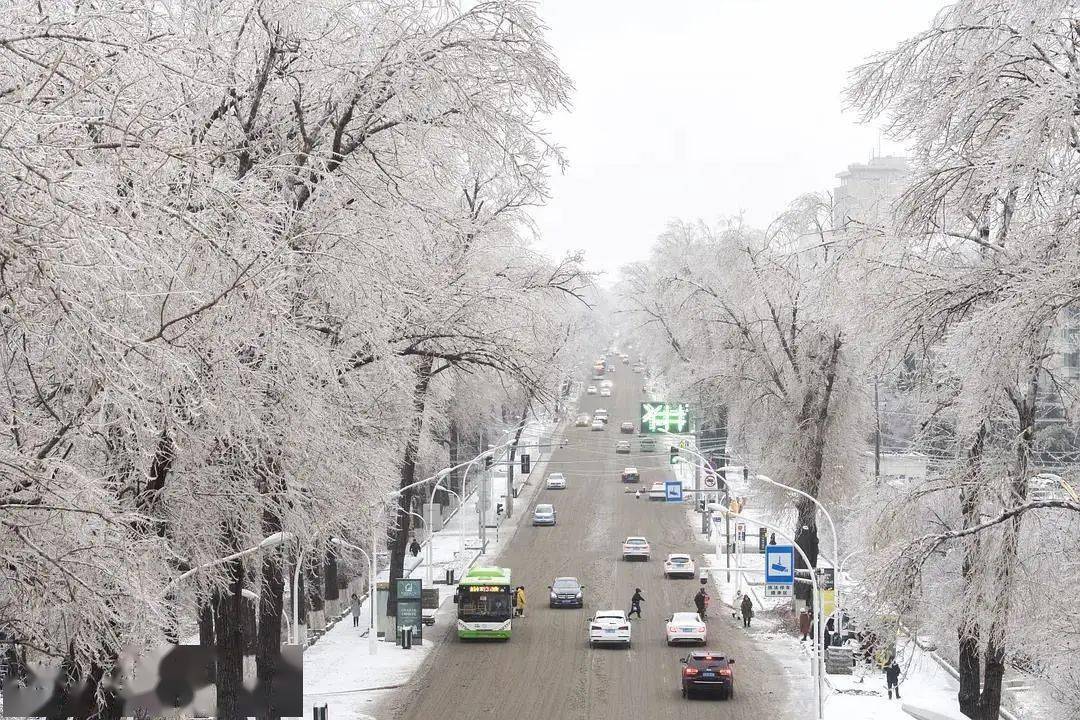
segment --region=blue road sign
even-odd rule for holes
[[[767,545],[765,559],[765,583],[770,584],[794,584],[794,547],[790,545]]]
[[[665,483],[665,500],[671,502],[681,502],[683,499],[682,484],[680,480],[667,480]]]

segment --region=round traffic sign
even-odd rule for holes
[[[710,488],[714,488],[716,485],[716,476],[709,474],[705,476],[705,483],[706,487]]]

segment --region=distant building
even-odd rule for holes
[[[834,190],[833,224],[836,229],[849,228],[853,223],[862,226],[879,227],[888,223],[891,218],[896,202],[906,187],[910,174],[908,162],[905,158],[894,156],[873,157],[867,164],[850,164],[846,170],[838,174],[840,183]]]

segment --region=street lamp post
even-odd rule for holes
[[[773,480],[767,476],[758,474],[757,479],[777,487],[791,491],[813,502],[825,517],[829,524],[833,540],[833,561],[836,574],[840,573],[840,561],[838,535],[835,524],[830,514],[819,500],[811,495],[801,490]],[[837,631],[842,634],[843,613],[841,611],[840,592],[838,588],[838,583],[834,583],[834,603],[838,618]],[[807,566],[813,571],[808,561]]]
[[[427,563],[425,581],[428,586],[433,585],[433,534],[430,530],[431,524],[432,508],[436,491],[440,489],[455,496],[458,500],[460,514],[463,503],[462,496],[442,484],[450,473],[444,472],[438,476],[437,482],[433,485],[427,508],[427,525],[429,532],[426,555]],[[459,538],[460,554],[464,556],[464,535],[461,529],[463,518],[459,518]]]
[[[368,638],[369,654],[373,655],[377,654],[377,633],[375,621],[376,613],[376,554],[370,554],[363,548],[338,538],[331,538],[330,541],[334,544],[361,552],[369,564],[369,594],[370,614]]]
[[[816,677],[815,690],[816,716],[817,720],[823,720],[823,672],[822,665],[823,625],[819,586],[816,570],[811,572],[811,581],[816,600],[814,606],[816,628],[815,633],[814,664],[814,673]],[[808,557],[799,545],[790,537],[780,529],[759,519],[751,519],[739,513],[732,512],[730,508],[717,503],[710,503],[707,507],[712,510],[722,512],[726,515],[758,524],[770,530],[782,539],[790,543],[810,568],[811,564]]]
[[[486,451],[470,460],[442,470],[438,474],[413,482],[387,493],[383,499],[384,503],[395,498],[405,491],[438,479],[440,474],[448,473],[463,467],[470,465],[494,450],[503,447],[510,442],[505,442]],[[371,551],[371,558],[373,563],[377,553],[377,537],[378,521],[382,514],[389,506],[384,504],[372,524]],[[371,636],[377,636],[379,621],[377,608],[374,608],[370,632]],[[371,586],[371,600],[374,606],[376,602],[374,573],[372,573]],[[377,653],[377,646],[373,646],[376,648],[373,654]],[[410,510],[410,514],[417,515]]]

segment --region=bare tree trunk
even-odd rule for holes
[[[396,580],[404,576],[404,563],[410,531],[412,527],[412,517],[409,513],[415,493],[413,487],[398,493],[394,522],[388,531],[390,558],[389,576],[388,613],[393,614],[396,610]],[[417,380],[414,388],[413,403],[414,421],[406,445],[400,476],[399,488],[403,488],[415,482],[416,458],[424,427],[423,423],[428,389],[432,375],[433,360],[429,356],[421,360],[417,370]]]
[[[969,595],[966,600],[968,606],[965,610],[969,620],[966,625],[962,624],[958,631],[959,651],[958,673],[959,677],[958,703],[960,711],[969,718],[977,718],[981,690],[980,630],[976,608],[977,600]],[[978,471],[988,430],[988,423],[984,420],[968,453],[968,475],[963,480],[960,490],[960,500],[963,528],[978,524],[980,515],[979,508],[980,487]],[[964,540],[964,552],[961,569],[961,579],[966,590],[971,594],[980,561],[981,537],[975,533]]]
[[[281,622],[283,606],[284,579],[282,557],[276,553],[268,553],[262,563],[262,589],[260,593],[258,635],[256,658],[256,672],[259,685],[268,701],[274,696],[272,680],[281,662]],[[260,714],[258,720],[277,720],[281,715],[272,704],[268,704],[264,713]],[[266,524],[264,514],[264,529]]]
[[[216,691],[217,715],[218,720],[241,720],[240,697],[243,690],[243,642],[241,622],[244,570],[242,561],[236,560],[225,565],[230,580],[227,592],[215,593],[214,612],[217,655]]]
[[[337,558],[335,552],[331,549],[326,552],[324,564],[324,596],[326,601],[335,601],[339,600],[340,595],[338,579],[338,571]]]

